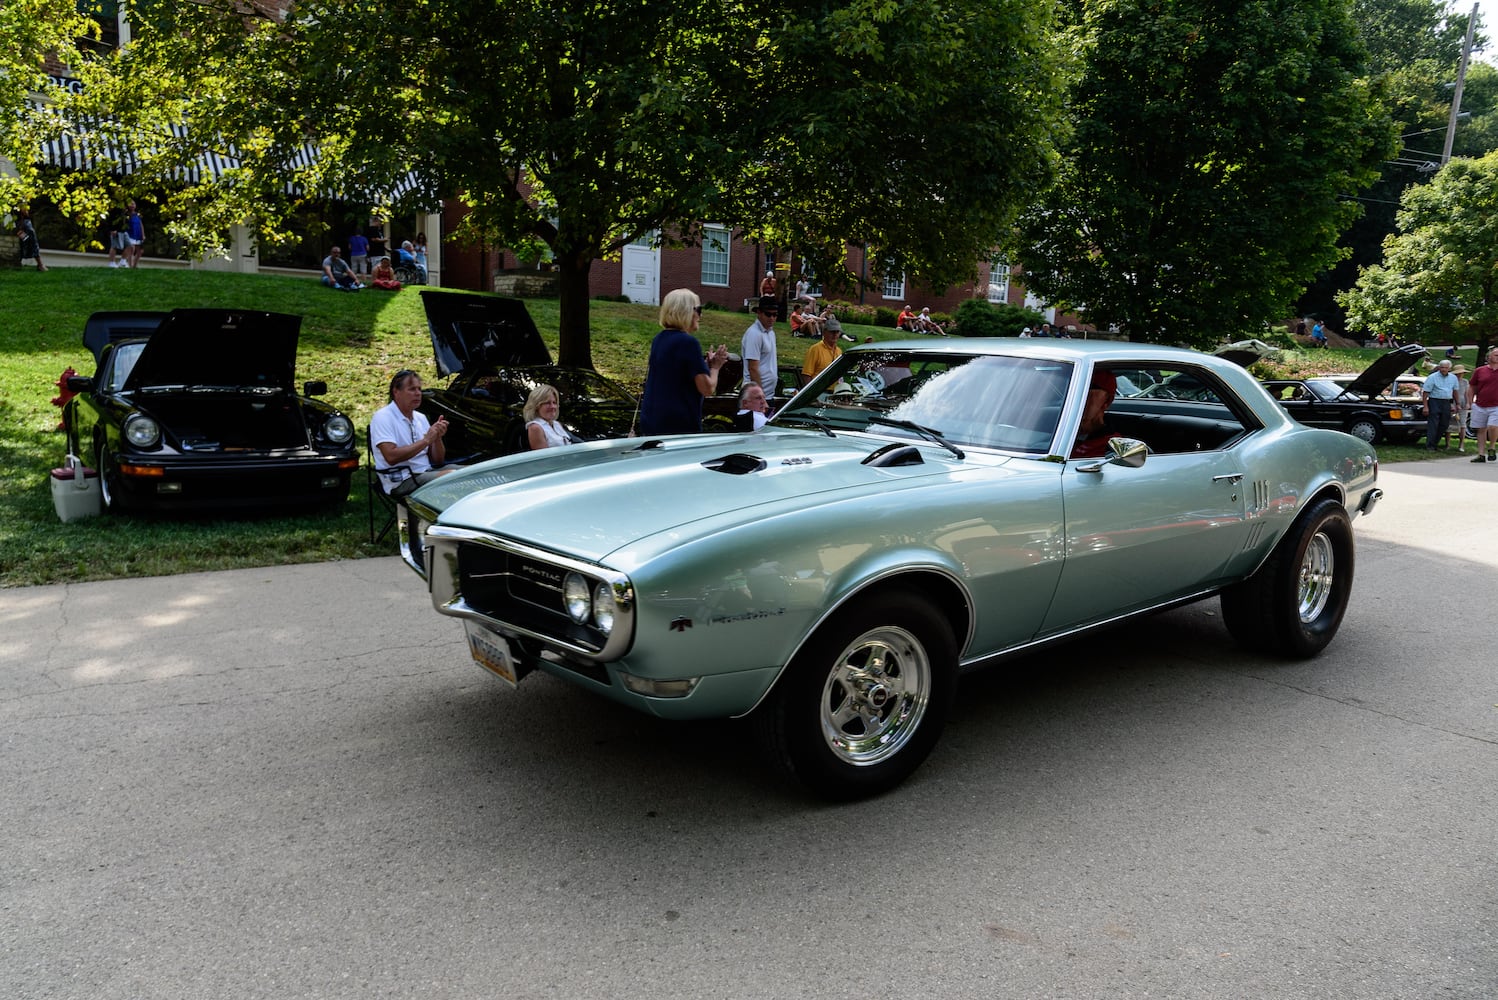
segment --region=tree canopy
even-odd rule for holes
[[[1310,279],[1338,258],[1337,237],[1360,208],[1341,196],[1364,188],[1393,147],[1393,126],[1365,74],[1364,51],[1344,0],[1108,0],[1071,4],[1069,30],[1082,62],[1081,78],[1070,94],[1059,181],[1023,219],[1012,248],[1031,288],[1055,304],[1077,308],[1096,324],[1118,324],[1134,339],[1204,344],[1227,330],[1243,330],[1281,319]]]
[[[1407,189],[1397,219],[1399,231],[1385,241],[1385,264],[1364,269],[1355,287],[1340,297],[1351,323],[1361,329],[1400,335],[1424,343],[1472,338],[1478,343],[1480,359],[1498,327],[1498,154],[1497,150],[1477,159],[1454,159],[1439,171],[1430,183]]]
[[[705,221],[808,249],[833,274],[847,239],[876,247],[897,266],[939,282],[971,274],[1023,203],[1044,185],[1050,161],[1049,131],[1058,103],[1049,4],[1018,0],[802,0],[770,5],[620,0],[454,0],[407,4],[357,0],[304,0],[285,17],[267,5],[215,0],[183,5],[138,1],[129,8],[140,25],[133,42],[118,53],[78,55],[79,92],[39,86],[49,104],[44,114],[21,110],[23,136],[5,147],[23,174],[17,186],[80,208],[119,181],[120,162],[103,154],[74,171],[50,172],[30,160],[25,149],[65,130],[94,150],[131,149],[135,179],[163,190],[176,234],[196,251],[214,246],[235,222],[250,220],[263,240],[279,238],[281,221],[312,191],[388,202],[396,178],[417,177],[411,201],[459,197],[473,207],[466,234],[504,247],[539,240],[552,249],[561,279],[561,362],[589,366],[587,278],[591,263],[649,231],[690,242]],[[234,168],[192,177],[184,167],[216,153],[233,156]]]

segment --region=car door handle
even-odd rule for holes
[[[1235,485],[1243,479],[1243,474],[1239,473],[1218,475],[1213,477],[1213,482],[1228,481]]]

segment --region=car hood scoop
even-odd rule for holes
[[[652,448],[625,441],[603,441],[499,459],[434,481],[413,495],[413,502],[439,511],[441,524],[487,531],[525,543],[545,539],[547,547],[592,561],[629,546],[639,555],[669,549],[693,537],[784,514],[795,515],[816,504],[826,504],[876,491],[886,493],[965,468],[934,445],[923,463],[883,465],[865,462],[883,443],[849,435],[830,438],[804,432],[767,430],[754,434],[755,454],[731,449],[746,442],[745,434],[665,438]]]

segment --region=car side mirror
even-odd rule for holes
[[[1123,466],[1129,468],[1139,468],[1144,466],[1148,449],[1145,443],[1136,439],[1119,437],[1108,440],[1107,444],[1112,454],[1109,463]]]
[[[75,394],[80,393],[90,393],[94,391],[94,381],[91,377],[79,376],[69,376],[66,382],[66,386],[69,391]]]
[[[327,394],[328,389],[326,381],[307,381],[303,387],[303,394],[307,396],[315,396]]]

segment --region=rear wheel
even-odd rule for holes
[[[1335,636],[1349,601],[1354,569],[1354,549],[1350,518],[1338,502],[1323,498],[1308,509],[1253,576],[1221,594],[1222,616],[1233,637],[1246,648],[1292,658],[1307,658],[1318,654]]]
[[[934,747],[946,720],[955,693],[957,650],[951,627],[933,604],[916,594],[892,591],[873,595],[839,612],[817,631],[789,665],[755,720],[771,758],[817,794],[830,799],[851,799],[877,794],[892,788],[914,771]]]

